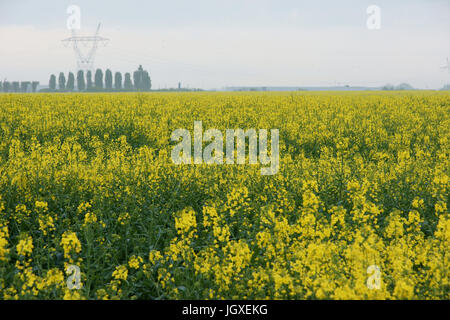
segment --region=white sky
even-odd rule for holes
[[[102,22],[101,35],[111,40],[106,47],[99,47],[94,67],[132,73],[140,63],[149,71],[154,88],[176,87],[179,80],[185,87],[220,88],[226,86],[324,86],[340,84],[376,86],[406,82],[418,88],[439,88],[450,81],[450,72],[440,68],[446,64],[445,58],[450,56],[450,0],[317,0],[313,1],[261,0],[176,0],[152,1],[56,0],[24,1],[0,0],[0,80],[37,80],[47,85],[50,73],[76,71],[76,58],[72,49],[63,47],[61,40],[71,35],[65,23],[69,16],[65,10],[73,3],[81,8],[81,35],[92,35],[98,22]],[[374,5],[381,7],[381,30],[369,30],[366,25],[368,5]]]

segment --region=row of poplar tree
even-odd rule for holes
[[[140,66],[133,74],[133,81],[130,73],[126,73],[123,80],[121,72],[115,72],[113,80],[113,72],[108,68],[103,75],[102,69],[97,69],[94,75],[94,79],[92,79],[92,71],[87,71],[85,76],[84,70],[79,70],[75,80],[75,75],[70,71],[68,75],[67,80],[63,72],[60,73],[57,81],[56,76],[52,74],[49,81],[49,90],[52,91],[101,91],[149,91],[151,88],[151,80],[147,71]]]
[[[38,88],[39,82],[37,81],[12,81],[14,82],[5,81],[1,82],[0,80],[0,92],[36,92],[37,86]]]

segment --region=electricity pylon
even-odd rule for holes
[[[94,71],[94,64],[95,54],[99,45],[106,46],[109,39],[99,36],[99,32],[101,24],[99,22],[96,32],[94,36],[77,36],[75,30],[76,29],[72,29],[72,36],[66,39],[62,40],[63,43],[66,47],[71,44],[77,56],[77,64],[78,70],[90,71]],[[80,45],[89,49],[86,55],[80,49]]]

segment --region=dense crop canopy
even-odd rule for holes
[[[0,95],[0,299],[60,298],[71,299],[229,298],[234,299],[449,299],[449,256],[450,234],[449,199],[450,153],[450,94],[443,92],[398,92],[318,93],[297,92],[293,93],[197,93]],[[175,143],[170,140],[172,132],[180,127],[193,131],[194,121],[202,121],[203,129],[280,129],[280,167],[276,175],[260,175],[261,164],[228,165],[210,164],[173,164],[170,155]],[[78,287],[70,289],[67,280],[80,282]]]

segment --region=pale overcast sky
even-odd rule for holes
[[[101,35],[110,39],[108,46],[98,48],[94,67],[132,73],[140,63],[149,71],[154,88],[175,87],[179,81],[190,87],[219,88],[226,86],[324,86],[340,84],[378,86],[388,83],[398,84],[404,82],[419,88],[439,88],[450,81],[450,71],[441,68],[450,56],[450,0],[310,0],[194,0],[190,1],[172,0],[156,1],[56,0],[24,1],[0,0],[0,80],[38,80],[47,85],[50,73],[76,71],[76,57],[72,49],[63,46],[61,40],[70,36],[66,23],[69,16],[66,12],[68,5],[78,5],[81,10],[81,28],[78,35],[92,35],[98,23],[102,23]],[[369,30],[366,24],[368,17],[366,10],[369,5],[377,5],[381,10],[380,30]]]

